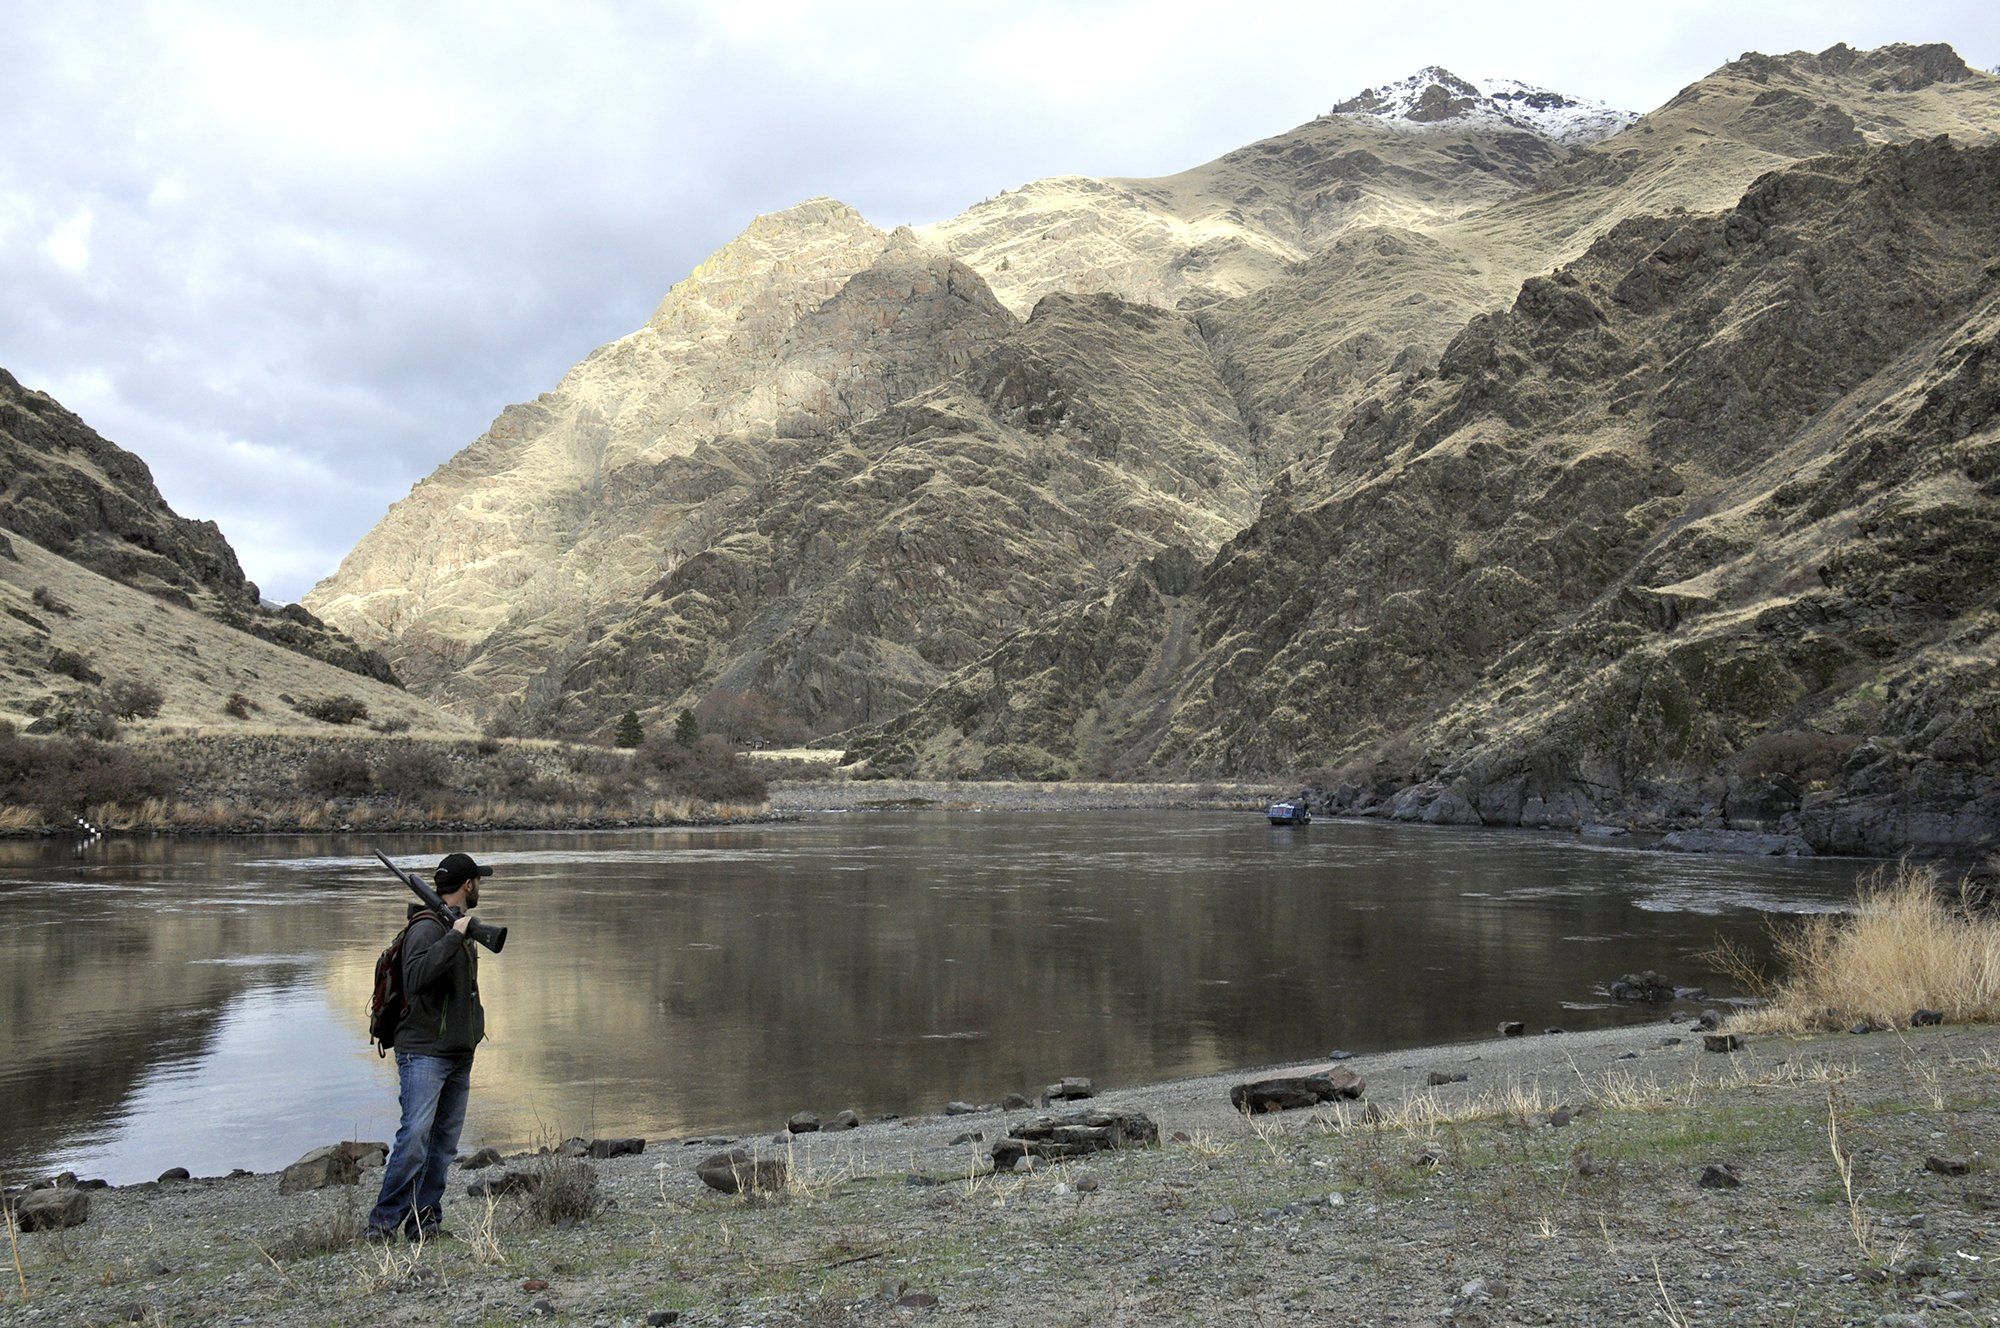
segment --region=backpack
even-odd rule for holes
[[[371,1042],[377,1046],[379,1057],[386,1057],[409,1010],[408,996],[404,988],[403,952],[408,932],[417,921],[428,918],[449,926],[439,914],[426,910],[411,917],[377,958],[369,1010],[369,1033]]]

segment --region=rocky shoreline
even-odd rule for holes
[[[1963,1320],[2000,1294],[2000,1204],[1987,1156],[2000,1115],[2000,1029],[1931,1026],[1811,1039],[1708,1039],[1682,1022],[1404,1050],[1177,1081],[1011,1108],[957,1104],[935,1116],[764,1136],[673,1141],[606,1140],[455,1171],[446,1216],[454,1237],[417,1247],[352,1244],[380,1159],[366,1145],[329,1149],[352,1161],[320,1162],[327,1185],[253,1174],[72,1192],[89,1213],[83,1225],[18,1236],[26,1300],[10,1285],[0,1315],[13,1323],[422,1323],[754,1324],[1290,1322],[1326,1315],[1380,1324],[1693,1323],[1914,1324]],[[767,1168],[768,1194],[723,1195],[695,1174],[732,1145]],[[1284,1078],[1293,1097],[1248,1097],[1246,1083]],[[557,1179],[588,1200],[573,1212],[551,1205]],[[1246,1116],[1231,1107],[1232,1094],[1254,1106],[1299,1104]],[[548,1176],[538,1208],[534,1181],[495,1184],[495,1177]]]

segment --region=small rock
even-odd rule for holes
[[[1607,991],[1613,1000],[1628,1002],[1662,1002],[1675,998],[1675,987],[1651,969],[1636,973],[1629,973],[1608,984]]]
[[[530,1308],[530,1312],[537,1317],[548,1318],[554,1318],[557,1313],[556,1309],[550,1301],[543,1299],[533,1302]]]
[[[1016,1160],[1023,1156],[1034,1156],[1053,1161],[1085,1156],[1099,1151],[1158,1145],[1159,1129],[1149,1116],[1139,1112],[1085,1111],[1059,1117],[1039,1117],[1013,1127],[1008,1136],[992,1144],[990,1151],[996,1171],[1016,1167]]]
[[[467,1187],[467,1194],[474,1198],[500,1197],[505,1195],[532,1191],[538,1188],[542,1182],[542,1174],[537,1171],[522,1170],[518,1171],[505,1171],[474,1180]]]
[[[539,1278],[528,1278],[521,1283],[521,1291],[529,1293],[534,1293],[548,1290],[549,1284],[546,1280]]]
[[[173,1167],[161,1173],[157,1179],[159,1183],[180,1182],[191,1180],[191,1175],[188,1169],[183,1167]]]
[[[1627,1051],[1619,1054],[1616,1059],[1621,1060],[1638,1059],[1639,1057],[1637,1052]]]
[[[1066,1101],[1083,1100],[1095,1097],[1098,1093],[1093,1080],[1087,1077],[1075,1076],[1065,1076],[1056,1083],[1049,1086],[1045,1094],[1050,1101]]]
[[[926,1292],[911,1292],[900,1296],[893,1303],[893,1307],[901,1309],[926,1309],[935,1308],[939,1302],[937,1295]]]
[[[1038,1164],[1038,1159],[1032,1154],[1023,1154],[1015,1158],[1008,1169],[1017,1174],[1026,1174],[1032,1172]],[[995,1162],[997,1168],[1000,1160],[996,1158]]]
[[[1547,1125],[1553,1128],[1563,1128],[1570,1124],[1574,1114],[1571,1108],[1565,1106],[1556,1109],[1548,1113],[1544,1119]]]
[[[1706,1051],[1716,1053],[1732,1053],[1744,1047],[1744,1039],[1740,1034],[1711,1033],[1704,1034],[1703,1045]]]
[[[1598,1175],[1601,1168],[1587,1151],[1579,1150],[1570,1157],[1571,1172],[1580,1178],[1589,1178]]]
[[[1659,1044],[1663,1048],[1667,1048],[1682,1045],[1683,1038],[1676,1036],[1667,1036],[1661,1038]]]
[[[820,1132],[822,1123],[818,1115],[809,1111],[802,1111],[795,1114],[788,1119],[786,1126],[787,1131],[793,1135]],[[951,1112],[949,1106],[946,1111]]]
[[[983,1131],[967,1131],[959,1134],[951,1140],[951,1145],[955,1146],[977,1142],[983,1142],[985,1137]]]
[[[1525,1036],[1525,1023],[1521,1021],[1508,1021],[1499,1024],[1499,1031],[1502,1036],[1511,1038]]]
[[[503,1160],[498,1148],[483,1147],[460,1159],[458,1164],[462,1169],[475,1170],[500,1164]]]
[[[846,1109],[839,1112],[824,1128],[829,1131],[845,1131],[857,1128],[862,1124],[861,1118],[857,1112],[851,1109]]]
[[[1970,1172],[1970,1164],[1967,1159],[1934,1155],[1926,1157],[1924,1165],[1926,1170],[1938,1174],[1948,1176],[1964,1176]]]
[[[1235,1222],[1237,1216],[1232,1207],[1222,1207],[1212,1211],[1209,1215],[1209,1222],[1219,1225],[1227,1225]]]
[[[1468,1073],[1432,1071],[1427,1076],[1426,1082],[1428,1087],[1438,1087],[1456,1083],[1469,1082],[1469,1077]]]
[[[1866,1035],[1876,1031],[1874,1025],[1868,1021],[1864,1020],[1856,1023],[1849,1028],[1848,1032],[1853,1035]]]
[[[1025,1095],[1017,1092],[1010,1092],[1003,1097],[1001,1104],[1002,1110],[1024,1110],[1031,1109],[1034,1105],[1033,1101]]]
[[[1917,1009],[1911,1016],[1910,1023],[1912,1027],[1940,1026],[1944,1023],[1944,1012],[1932,1009]]]
[[[279,1193],[285,1195],[320,1189],[336,1184],[351,1185],[358,1183],[360,1168],[358,1163],[342,1145],[332,1145],[311,1151],[289,1166],[280,1174]]]
[[[783,1159],[775,1157],[755,1157],[744,1148],[734,1148],[703,1160],[696,1168],[697,1176],[711,1188],[727,1194],[748,1193],[765,1193],[781,1190],[788,1181],[788,1170]]]
[[[1476,1278],[1461,1286],[1458,1296],[1461,1303],[1468,1304],[1484,1302],[1491,1299],[1489,1284],[1485,1278]]]
[[[1566,1030],[1561,1027],[1547,1027],[1542,1030],[1544,1035],[1562,1035]]]
[[[1698,1186],[1702,1188],[1715,1189],[1733,1189],[1741,1187],[1741,1178],[1734,1166],[1727,1164],[1710,1164],[1705,1166],[1698,1179]]]
[[[944,1114],[948,1116],[956,1116],[970,1114],[976,1114],[978,1110],[977,1106],[971,1103],[959,1100],[954,1100],[946,1104]]]
[[[11,1205],[16,1225],[21,1232],[45,1231],[80,1226],[88,1220],[89,1206],[89,1192],[69,1187],[36,1189],[15,1200]]]
[[[1080,1193],[1096,1193],[1100,1188],[1100,1182],[1097,1177],[1090,1175],[1085,1175],[1078,1178],[1075,1183],[1076,1190]]]
[[[680,1317],[680,1312],[676,1310],[660,1310],[647,1313],[646,1321],[650,1328],[665,1328],[669,1325],[677,1324]]]
[[[1416,1170],[1432,1170],[1441,1167],[1448,1158],[1441,1145],[1428,1144],[1411,1157],[1410,1164]]]
[[[1719,1028],[1722,1020],[1720,1012],[1713,1009],[1708,1009],[1703,1011],[1693,1026],[1692,1031],[1711,1032]]]

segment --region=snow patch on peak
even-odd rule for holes
[[[1510,79],[1465,79],[1437,66],[1429,66],[1405,78],[1367,90],[1333,108],[1330,115],[1368,118],[1398,128],[1424,129],[1442,126],[1512,127],[1564,144],[1589,144],[1610,137],[1636,121],[1638,115]]]

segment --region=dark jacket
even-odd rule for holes
[[[484,1016],[478,993],[476,948],[456,932],[442,925],[435,914],[417,918],[426,911],[414,904],[410,909],[412,919],[402,952],[404,987],[410,1008],[395,1037],[395,1049],[416,1054],[449,1056],[470,1054],[484,1037]]]

